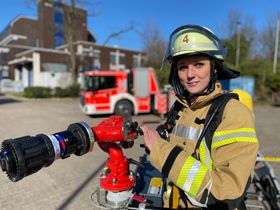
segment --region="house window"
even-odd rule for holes
[[[140,67],[141,65],[141,54],[136,54],[138,55],[133,55],[133,62],[132,66],[135,67]]]
[[[27,38],[26,42],[28,46],[34,46],[35,48],[36,44],[36,39],[30,37],[28,38]]]
[[[88,48],[87,48],[82,45],[78,45],[77,52],[79,54],[81,54],[85,56],[94,57],[100,59],[100,50],[97,50],[92,47],[92,46]]]
[[[118,49],[117,51],[113,52],[110,52],[110,69],[114,69],[117,70],[121,69],[125,69],[125,55],[124,53],[120,53]]]
[[[54,3],[54,27],[55,25],[54,32],[54,41],[55,47],[56,47],[60,46],[64,44],[64,19],[63,8],[63,4],[59,1],[56,0]]]
[[[116,65],[116,54],[112,52],[110,54],[110,64],[112,65]]]
[[[124,65],[125,65],[125,55],[123,54],[122,53],[119,57],[119,64]]]
[[[94,56],[93,63],[93,67],[95,70],[99,70],[101,68],[100,59],[100,50],[94,50]]]
[[[93,51],[94,55],[95,58],[100,60],[100,50],[96,50],[96,49]]]

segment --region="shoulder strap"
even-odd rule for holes
[[[182,108],[182,104],[176,100],[173,104],[169,112],[168,113],[166,122],[164,124],[160,124],[156,129],[161,138],[167,140],[169,135],[172,131],[174,126],[175,126],[175,122],[179,117],[178,113]]]
[[[170,133],[175,125],[175,121],[178,120],[179,116],[178,114],[182,108],[183,107],[181,103],[180,102],[176,100],[172,106],[169,112],[168,111],[168,115],[167,117],[166,124],[171,128],[168,128],[168,132]]]
[[[232,99],[237,99],[238,101],[238,95],[233,93],[225,93],[215,98],[206,116],[205,123],[205,125],[199,138],[197,141],[195,149],[193,154],[194,158],[196,156],[196,152],[199,147],[203,137],[205,137],[207,146],[210,152],[211,150],[212,138],[215,131],[221,122],[224,109],[228,101]]]

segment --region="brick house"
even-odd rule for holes
[[[71,80],[71,73],[69,72],[70,58],[67,42],[67,25],[64,19],[64,12],[69,12],[69,7],[60,0],[38,0],[38,18],[34,18],[23,16],[19,16],[12,20],[4,30],[0,34],[0,78],[10,78],[21,83],[25,87],[35,86],[54,87],[64,87],[70,84]],[[74,29],[73,36],[74,50],[79,72],[92,69],[122,69],[140,66],[145,62],[145,54],[141,51],[137,51],[115,47],[105,46],[97,44],[95,36],[87,29],[87,11],[80,8],[75,8],[76,18],[72,23]]]

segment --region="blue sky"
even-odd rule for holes
[[[213,30],[218,36],[222,36],[222,31],[218,27],[227,23],[228,13],[233,10],[241,11],[244,17],[249,17],[253,18],[257,29],[263,28],[267,22],[268,16],[275,15],[280,9],[280,0],[196,0],[192,1],[188,0],[104,0],[98,0],[99,4],[90,6],[100,15],[89,18],[88,27],[95,35],[99,44],[103,44],[110,33],[115,32],[125,27],[132,21],[136,25],[135,30],[127,32],[120,37],[111,40],[108,45],[116,45],[122,48],[141,50],[143,46],[137,31],[143,31],[148,20],[152,24],[157,25],[163,37],[167,40],[170,33],[179,26],[186,24],[198,24],[203,25]],[[6,1],[1,1],[1,5],[0,32],[4,29],[12,19],[19,15],[24,15],[33,17],[37,17],[36,7],[31,8],[26,5],[25,0],[10,0]]]

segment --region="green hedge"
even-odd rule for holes
[[[57,97],[78,97],[79,95],[80,89],[80,85],[78,84],[75,84],[71,85],[65,88],[58,88],[60,87],[55,88],[54,92],[54,96]]]
[[[266,86],[270,88],[271,91],[275,92],[279,92],[280,90],[280,72],[278,72],[274,74],[270,72],[267,77],[266,84]]]
[[[40,98],[59,97],[78,97],[79,95],[80,89],[80,85],[78,84],[74,84],[64,88],[60,88],[58,87],[54,89],[49,88],[45,87],[28,87],[24,89],[24,91],[23,96],[29,98]]]
[[[41,87],[28,87],[24,89],[24,93],[23,96],[29,98],[46,98],[51,97],[51,88]]]

